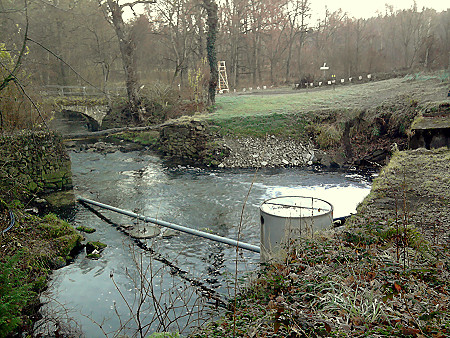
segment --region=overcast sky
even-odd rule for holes
[[[369,18],[377,15],[377,11],[384,13],[386,3],[394,5],[394,10],[409,8],[413,6],[413,0],[393,0],[389,1],[383,0],[336,0],[332,1],[328,0],[311,0],[311,5],[314,18],[315,17],[323,17],[325,12],[325,6],[327,6],[330,12],[332,12],[341,8],[343,11],[348,13],[350,17],[361,18]],[[417,6],[419,11],[424,7],[433,8],[439,11],[447,10],[450,6],[448,0],[416,0]]]
[[[315,24],[318,19],[324,17],[325,13],[325,7],[326,5],[331,13],[341,8],[343,11],[348,13],[350,17],[361,18],[367,18],[377,16],[377,12],[385,13],[385,3],[394,5],[394,10],[409,8],[411,8],[413,4],[413,0],[310,0],[312,12],[311,24]],[[450,8],[449,0],[418,0],[416,1],[419,12],[424,7],[433,8],[440,12]],[[132,12],[126,8],[125,16],[127,19],[132,17]],[[139,6],[135,6],[136,12],[143,12],[143,7],[138,5]],[[128,2],[132,2],[129,0],[121,0],[121,3]]]

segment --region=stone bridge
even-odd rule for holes
[[[104,117],[105,117],[108,112],[110,108],[108,105],[95,105],[91,106],[77,105],[71,105],[67,106],[61,106],[61,110],[71,111],[74,112],[78,112],[88,116],[92,118],[96,121],[101,125]]]
[[[64,135],[89,131],[91,132],[100,130],[103,120],[110,108],[106,105],[60,105],[59,108],[53,111],[53,115],[49,123],[49,127],[54,130],[58,131]]]

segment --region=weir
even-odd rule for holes
[[[219,236],[205,232],[183,226],[142,215],[126,210],[122,209],[102,203],[82,197],[78,196],[77,199],[78,201],[89,204],[134,218],[139,219],[143,221],[155,224],[175,230],[186,233],[196,236],[201,237],[221,243],[258,253],[260,253],[260,247],[228,238]]]

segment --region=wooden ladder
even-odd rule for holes
[[[218,93],[222,93],[229,92],[229,88],[227,76],[225,61],[219,61],[218,64],[219,78],[217,90]]]

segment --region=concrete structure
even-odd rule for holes
[[[261,236],[261,263],[273,261],[282,263],[286,259],[289,248],[298,238],[311,238],[319,231],[329,229],[333,222],[333,208],[331,204],[323,200],[311,197],[291,196],[287,196],[269,199],[260,206]]]

